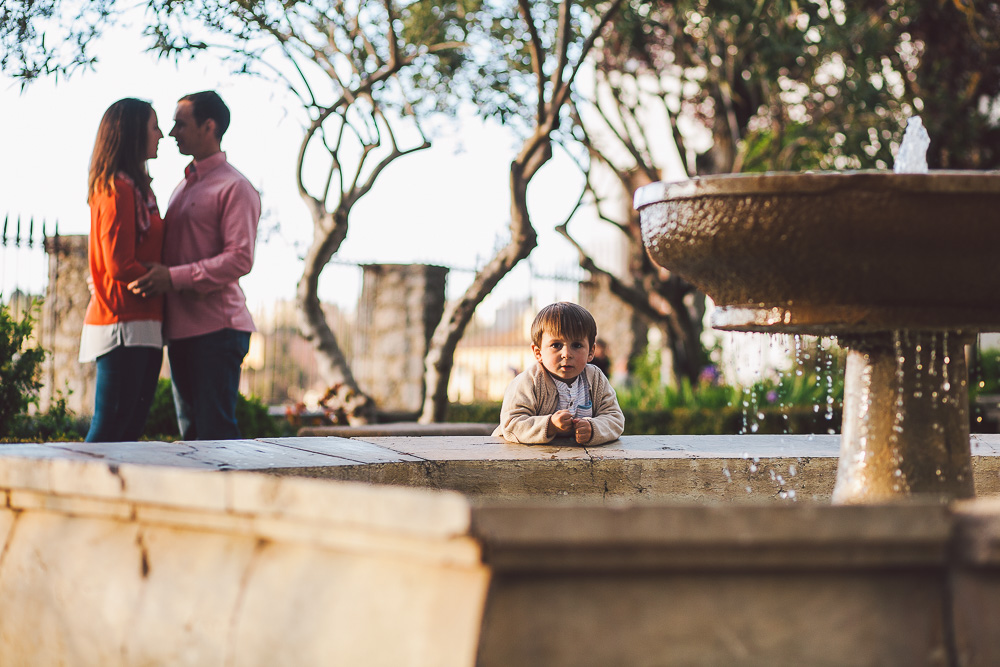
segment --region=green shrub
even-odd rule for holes
[[[64,442],[83,441],[89,429],[89,419],[75,414],[67,406],[67,399],[61,392],[57,392],[56,397],[47,410],[30,415],[22,414],[16,417],[7,439],[12,442]]]
[[[244,438],[258,438],[281,437],[295,435],[286,429],[279,428],[279,422],[269,415],[267,406],[257,397],[253,396],[248,398],[240,394],[238,398],[236,410],[237,423]],[[287,424],[286,420],[282,419],[281,422]]]
[[[267,406],[257,397],[247,398],[240,394],[237,401],[236,414],[238,426],[243,437],[248,438],[280,437],[294,434],[287,428],[282,428],[281,424],[268,414]],[[179,430],[177,424],[170,379],[160,378],[144,432],[143,437],[152,440],[175,440],[179,438]]]
[[[37,395],[41,385],[39,377],[41,364],[45,356],[45,351],[39,346],[27,347],[27,342],[32,332],[34,320],[32,312],[37,309],[39,302],[35,301],[25,310],[20,320],[15,319],[11,313],[9,305],[0,304],[0,437],[6,437],[13,427],[16,419],[26,411],[30,405],[37,404]]]
[[[160,378],[158,382],[144,431],[143,437],[152,440],[175,440],[179,437],[179,433],[173,399],[170,380],[166,378]]]
[[[969,385],[973,394],[1000,394],[1000,350],[994,349],[984,349],[979,351],[975,359],[971,362],[969,370],[970,380]]]
[[[732,407],[716,409],[694,408],[679,408],[655,410],[624,410],[626,425],[624,435],[724,435],[747,434],[823,434],[840,431],[841,413],[839,409],[828,412],[824,410],[815,411],[812,407],[798,406],[790,408],[779,408],[769,407],[755,413]]]
[[[451,403],[448,407],[446,418],[448,422],[457,423],[487,423],[498,424],[501,404],[500,402],[479,402],[475,403]]]

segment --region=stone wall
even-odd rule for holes
[[[49,353],[43,367],[43,387],[40,393],[40,408],[45,410],[60,391],[67,399],[67,407],[78,414],[92,414],[96,379],[96,365],[92,363],[82,364],[78,361],[80,337],[87,306],[90,296],[86,281],[89,272],[88,259],[88,236],[84,235],[48,237],[45,242],[49,275],[40,328],[41,344]]]
[[[318,466],[368,468],[392,458],[430,475],[443,463],[462,463],[471,489],[477,478],[490,483],[496,463],[533,463],[523,482],[535,485],[542,466],[582,460],[621,464],[622,483],[636,457],[675,468],[674,488],[691,493],[720,482],[741,489],[750,482],[734,468],[773,469],[775,452],[805,468],[821,460],[836,462],[837,436],[635,436],[601,447],[518,445],[480,436],[463,440],[413,437],[389,439],[300,438],[220,442],[14,444],[0,448],[0,596],[11,613],[0,614],[0,665],[406,665],[414,667],[648,665],[1000,665],[1000,498],[941,503],[917,499],[881,505],[832,507],[820,502],[771,495],[772,476],[763,474],[750,502],[673,502],[648,497],[646,481],[635,475],[632,498],[578,494],[587,476],[564,477],[560,495],[476,498],[445,491],[269,475],[249,470],[313,473]],[[996,491],[1000,435],[972,439],[982,467],[975,474]],[[732,458],[739,451],[754,453],[754,459]]]
[[[468,667],[473,663],[489,577],[478,543],[469,534],[469,504],[458,494],[289,479],[249,473],[230,474],[150,466],[109,466],[102,462],[0,457],[0,542],[0,594],[11,613],[0,614],[0,665],[148,665],[197,666],[352,665],[434,667]]]
[[[424,398],[423,377],[424,371],[423,360],[432,334],[444,311],[447,267],[419,265],[374,264],[365,266],[359,316],[365,334],[357,343],[355,376],[362,389],[375,400],[381,411],[411,413],[420,411]]]

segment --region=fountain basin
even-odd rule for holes
[[[640,211],[645,244],[652,260],[680,275],[713,298],[717,307],[712,323],[715,328],[746,331],[775,331],[823,335],[851,335],[903,329],[962,331],[1000,330],[1000,266],[994,250],[1000,246],[1000,227],[994,218],[1000,207],[1000,174],[955,171],[908,174],[862,171],[822,173],[778,173],[710,176],[677,183],[655,183],[637,190],[634,205]]]
[[[992,252],[1000,240],[1000,227],[992,220],[1000,206],[1000,174],[973,172],[934,172],[922,174],[854,172],[850,173],[778,173],[712,176],[676,183],[655,183],[636,191],[645,246],[654,261],[698,286],[716,303],[711,324],[718,329],[836,336],[849,353],[846,372],[842,446],[833,501],[837,503],[880,502],[914,494],[944,502],[974,496],[969,448],[967,372],[964,349],[974,332],[1000,329],[1000,267]]]

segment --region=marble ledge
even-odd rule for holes
[[[507,442],[500,438],[481,436],[368,436],[360,438],[321,437],[296,437],[253,440],[172,442],[8,444],[0,445],[0,459],[45,459],[62,461],[101,462],[108,464],[105,472],[95,473],[109,488],[121,486],[123,482],[115,473],[115,466],[126,464],[211,471],[265,471],[376,464],[457,461],[535,461],[550,460],[577,461],[615,459],[665,459],[836,458],[839,454],[840,435],[647,435],[627,436],[601,446],[578,446],[568,440],[539,445],[526,445]],[[971,438],[972,456],[1000,457],[1000,434],[974,434]],[[35,474],[60,476],[62,468],[55,466],[44,470],[34,468]],[[194,501],[201,507],[208,499],[201,498]]]

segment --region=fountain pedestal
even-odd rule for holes
[[[729,175],[648,185],[635,193],[646,246],[653,261],[689,280],[716,302],[712,325],[725,330],[834,336],[848,349],[841,454],[833,499],[835,503],[874,502],[912,494],[941,501],[972,496],[969,438],[968,382],[964,348],[977,331],[1000,331],[1000,265],[993,256],[1000,239],[994,212],[1000,208],[1000,175],[977,172],[934,172],[914,175],[879,172]]]
[[[935,497],[942,500],[974,497],[970,457],[967,375],[963,337],[935,332],[906,332],[892,335],[840,340],[848,350],[846,367],[841,452],[833,498],[834,503],[877,502],[912,494]]]

